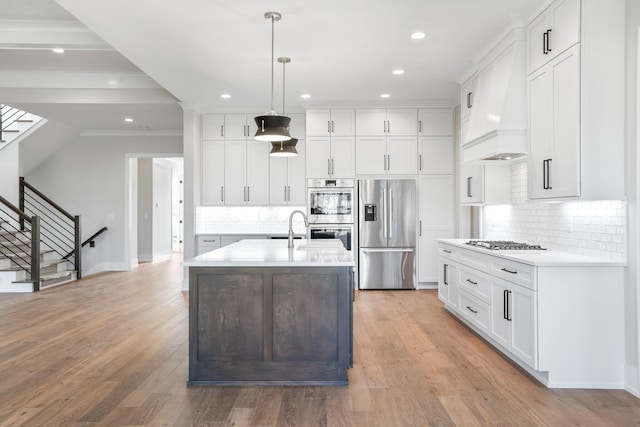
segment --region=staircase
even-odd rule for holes
[[[39,122],[42,118],[38,116],[4,104],[0,104],[0,149],[9,144],[19,136],[29,129],[33,127],[35,123]]]
[[[61,258],[55,251],[42,244],[39,256],[39,277],[34,280],[30,272],[32,251],[30,233],[15,230],[6,220],[0,223],[0,247],[1,251],[0,256],[0,293],[23,292],[33,292],[77,280],[77,273],[70,262]]]

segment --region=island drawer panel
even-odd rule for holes
[[[476,297],[486,303],[490,303],[490,285],[489,276],[477,270],[460,265],[459,268],[459,279],[458,283],[461,288],[465,290],[470,294]]]

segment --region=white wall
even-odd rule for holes
[[[627,48],[626,57],[626,115],[625,119],[626,127],[625,131],[626,149],[626,189],[629,214],[629,234],[628,238],[629,266],[626,270],[625,279],[625,305],[626,379],[627,389],[640,397],[640,337],[640,326],[639,322],[640,298],[638,271],[640,263],[640,253],[639,249],[640,237],[640,210],[638,209],[640,173],[639,163],[640,159],[638,124],[640,123],[639,93],[640,71],[638,64],[640,44],[640,2],[636,0],[627,0],[626,5],[626,44]]]
[[[21,173],[20,166],[20,151],[18,143],[11,143],[0,150],[0,195],[19,208],[19,178]]]
[[[86,238],[102,227],[107,226],[108,230],[96,240],[96,248],[85,247],[83,251],[83,275],[94,274],[102,271],[127,270],[130,262],[129,255],[129,203],[127,199],[130,190],[128,176],[129,162],[128,155],[145,153],[171,156],[182,153],[182,137],[157,135],[137,136],[81,136],[72,141],[28,175],[27,180],[73,214],[81,215],[82,236]]]

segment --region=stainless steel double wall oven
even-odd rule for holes
[[[307,205],[308,203],[309,239],[340,239],[347,250],[353,254],[355,246],[355,228],[354,224],[356,207],[354,187],[355,181],[351,179],[308,179],[307,185],[308,189]]]

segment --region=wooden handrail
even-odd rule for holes
[[[5,205],[11,210],[18,215],[21,219],[30,223],[32,222],[32,218],[27,215],[23,212],[6,199],[4,197],[0,196],[0,202],[1,202]]]

